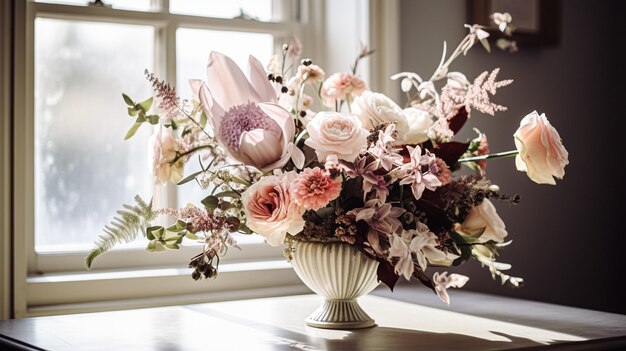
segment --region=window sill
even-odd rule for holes
[[[192,281],[188,269],[169,267],[135,270],[100,272],[78,272],[46,274],[28,277],[26,293],[29,304],[26,312],[16,317],[27,317],[57,314],[75,313],[159,306],[273,296],[280,296],[309,291],[300,281],[288,262],[282,260],[263,261],[240,263],[225,263],[220,266],[220,273],[217,280]]]

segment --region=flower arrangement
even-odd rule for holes
[[[491,154],[486,135],[477,130],[477,138],[465,142],[452,140],[474,111],[492,115],[507,108],[491,101],[497,90],[511,84],[513,80],[498,80],[499,69],[484,72],[470,82],[461,72],[449,71],[453,62],[479,42],[489,51],[488,34],[482,26],[468,26],[469,33],[448,57],[444,46],[441,62],[429,80],[405,71],[390,78],[399,81],[407,100],[404,109],[387,96],[371,91],[357,73],[359,63],[374,52],[364,46],[349,71],[329,75],[309,59],[299,60],[301,46],[297,38],[283,48],[282,55],[274,57],[266,68],[250,55],[248,76],[228,57],[215,51],[209,55],[206,81],[190,80],[194,99],[181,100],[173,87],[146,71],[146,77],[155,90],[155,97],[138,103],[122,95],[135,122],[126,135],[127,140],[144,124],[152,125],[153,172],[155,181],[183,184],[194,180],[207,195],[200,203],[177,209],[157,208],[137,197],[137,205],[125,207],[106,229],[87,259],[87,265],[118,242],[130,241],[143,233],[149,240],[148,251],[176,250],[184,239],[202,242],[202,251],[190,261],[193,279],[217,277],[220,257],[237,245],[232,233],[259,234],[272,246],[286,244],[285,255],[289,258],[297,241],[344,242],[378,262],[378,279],[392,288],[400,277],[415,278],[434,291],[444,302],[449,303],[447,288],[461,288],[469,278],[458,274],[436,273],[427,276],[427,268],[457,266],[473,258],[503,282],[518,287],[523,280],[504,273],[511,265],[495,261],[501,248],[508,245],[505,224],[497,214],[494,202],[518,203],[519,196],[507,196],[486,177],[487,159],[515,156],[516,168],[538,184],[553,184],[562,177],[569,158],[557,132],[544,115],[533,112],[524,117],[514,136],[516,150]],[[496,13],[493,17],[502,32],[510,34],[510,15]],[[186,162],[199,162],[201,170],[184,177],[183,170]],[[175,217],[175,223],[169,226],[153,225],[160,215]],[[498,46],[511,50],[515,42],[498,42]],[[457,175],[464,165],[474,171],[467,175]],[[158,113],[150,114],[154,99],[158,102]]]

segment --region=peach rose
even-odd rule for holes
[[[366,89],[366,85],[364,81],[358,77],[350,73],[333,73],[322,85],[320,93],[326,106],[334,108],[336,101],[345,100],[348,95],[353,98],[360,95]]]
[[[283,243],[285,238],[286,234],[294,235],[303,230],[304,222],[302,216],[305,210],[295,202],[290,191],[291,184],[298,175],[293,171],[281,174],[263,177],[243,192],[241,197],[247,225],[251,230],[264,237],[268,243],[273,246],[277,246]]]
[[[329,155],[337,155],[338,158],[351,162],[359,155],[361,151],[367,147],[367,137],[369,133],[366,129],[362,128],[361,122],[353,115],[336,112],[320,112],[308,123],[306,127],[309,137],[304,143],[314,149],[320,162],[324,163]]]
[[[151,148],[152,160],[152,169],[155,183],[160,184],[169,181],[175,184],[179,182],[183,178],[184,162],[180,157],[176,162],[172,163],[176,156],[176,150],[177,146],[172,129],[167,127],[156,126],[153,135],[150,137],[149,144]]]
[[[483,231],[479,238],[484,242],[491,240],[502,243],[507,234],[504,223],[497,213],[494,206],[489,199],[484,199],[481,204],[472,208],[463,223],[457,228],[460,232],[469,236],[474,236]]]
[[[521,122],[520,126],[514,135],[516,147],[519,153],[516,157],[516,166],[519,171],[525,171],[530,179],[539,184],[547,184],[556,185],[554,178],[562,179],[565,173],[564,168],[569,163],[568,158],[568,153],[563,145],[559,134],[546,118],[545,114],[540,115],[535,111],[524,117]]]

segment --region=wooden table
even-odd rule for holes
[[[0,321],[0,350],[17,346],[28,349],[71,350],[365,350],[511,350],[516,349],[581,350],[626,349],[626,316],[460,291],[452,291],[453,306],[449,307],[438,302],[430,292],[423,289],[400,288],[389,299],[383,289],[360,299],[361,306],[379,323],[376,327],[355,331],[325,330],[306,327],[302,320],[323,301],[316,295],[306,295],[109,312],[30,318],[18,320]]]

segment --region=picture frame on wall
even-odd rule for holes
[[[558,45],[560,38],[561,16],[561,5],[559,0],[469,0],[469,23],[479,24],[485,26],[492,35],[492,39],[496,40],[502,36],[502,35],[489,17],[493,12],[510,13],[513,19],[512,24],[515,29],[513,37],[520,45],[527,46],[551,46]]]

